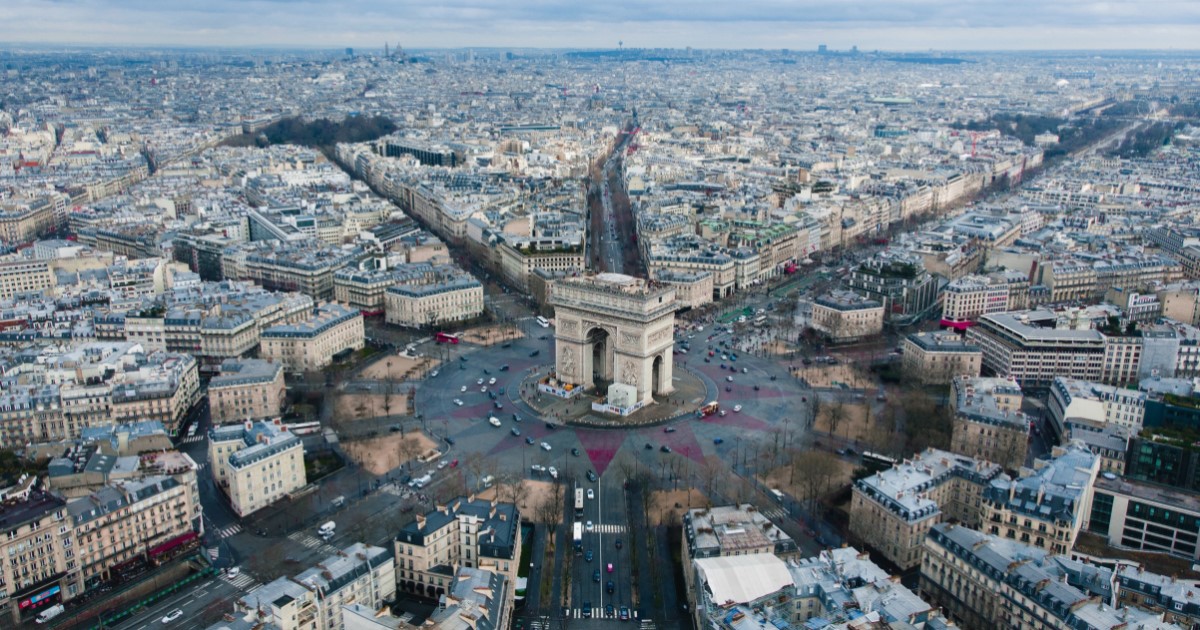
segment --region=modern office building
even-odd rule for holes
[[[1090,513],[1087,523],[1087,530],[1104,537],[1110,545],[1134,550],[1167,553],[1193,562],[1200,561],[1200,548],[1197,544],[1200,533],[1200,498],[1194,493],[1105,473],[1095,480],[1090,499]]]
[[[1054,378],[1062,376],[1085,380],[1100,381],[1104,370],[1105,348],[1104,335],[1089,327],[1058,327],[1058,315],[1048,311],[1028,311],[1024,312],[986,314],[980,317],[977,325],[967,329],[967,341],[982,349],[984,370],[998,376],[1010,376],[1016,379],[1023,388],[1045,388],[1050,386]]]
[[[913,254],[888,250],[864,262],[852,270],[847,285],[848,289],[883,305],[888,321],[899,324],[917,321],[935,307],[938,290],[937,280],[926,270],[920,257]]]

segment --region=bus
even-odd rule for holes
[[[862,452],[862,459],[863,467],[872,472],[872,473],[890,469],[898,463],[896,459],[882,454],[868,451]]]
[[[582,546],[582,536],[583,528],[582,523],[576,521],[573,526],[573,536],[574,550],[576,555],[582,555],[583,551]]]
[[[719,402],[713,401],[706,404],[697,410],[697,416],[702,417],[706,417],[715,414],[719,411]]]
[[[767,319],[765,315],[759,315],[753,320],[753,324],[757,326],[761,326],[765,324]]]
[[[576,517],[582,517],[584,510],[584,490],[581,488],[575,488],[575,513]]]
[[[438,343],[443,343],[458,344],[460,340],[458,336],[454,334],[442,332],[437,332],[435,335],[435,341]]]
[[[549,321],[545,317],[541,316],[537,316],[536,321],[538,325],[544,328],[548,328],[550,325]]]

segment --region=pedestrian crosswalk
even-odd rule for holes
[[[788,516],[787,512],[781,508],[772,508],[768,509],[762,510],[763,515],[772,521],[785,520]]]
[[[627,526],[615,524],[596,524],[594,527],[594,531],[602,534],[620,534],[625,533]]]
[[[207,438],[205,435],[195,435],[193,436],[184,437],[180,442],[182,444],[190,444],[197,443]]]
[[[604,608],[594,606],[591,610],[591,618],[602,619],[619,619],[619,608],[615,607],[611,615],[606,614]],[[582,608],[575,608],[571,610],[571,617],[577,619],[586,618]],[[631,610],[631,617],[635,619],[638,618],[638,610]],[[530,630],[537,630],[531,623]]]
[[[302,532],[294,532],[288,535],[288,538],[295,542],[300,544],[309,549],[320,549],[325,552],[331,553],[335,553],[337,549],[309,534]]]
[[[231,577],[226,575],[222,576],[224,580],[236,588],[243,591],[247,591],[257,587],[260,583],[251,576],[245,573],[241,573]]]
[[[239,524],[236,524],[223,528],[217,531],[217,535],[222,539],[227,538],[236,534],[242,531],[242,526]]]
[[[219,548],[215,547],[207,548],[207,553],[210,559],[210,560],[214,561],[218,558],[219,554]]]

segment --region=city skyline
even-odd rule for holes
[[[1172,0],[1157,2],[1104,2],[1078,1],[1053,3],[984,1],[961,3],[915,0],[824,3],[759,0],[734,4],[663,1],[650,3],[633,1],[586,5],[563,2],[495,2],[488,0],[456,0],[434,4],[399,1],[348,3],[337,0],[262,0],[244,3],[219,0],[200,7],[106,0],[15,0],[0,31],[0,43],[13,44],[336,48],[341,47],[382,48],[384,41],[410,48],[502,47],[515,48],[626,48],[811,49],[822,43],[833,49],[890,50],[1196,50],[1196,28],[1200,21],[1200,5]]]

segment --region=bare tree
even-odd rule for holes
[[[808,505],[810,512],[816,514],[820,500],[830,489],[833,479],[840,467],[840,462],[832,455],[823,451],[804,451],[797,452],[792,464],[794,473],[800,480],[801,488],[804,492],[804,498]]]
[[[537,512],[539,519],[545,524],[553,526],[561,522],[563,517],[564,507],[563,503],[565,490],[560,480],[554,480],[551,484],[550,490],[545,496],[537,508]]]
[[[720,459],[714,456],[710,458],[706,458],[703,464],[700,468],[700,476],[709,506],[713,504],[720,480],[728,473],[728,469]]]
[[[836,435],[838,428],[847,415],[847,411],[845,405],[842,401],[838,400],[829,406],[826,410],[825,418],[831,435]]]
[[[420,442],[415,436],[411,437],[403,437],[398,446],[398,453],[402,464],[404,464],[407,470],[411,470],[411,462],[422,455],[423,448]]]

